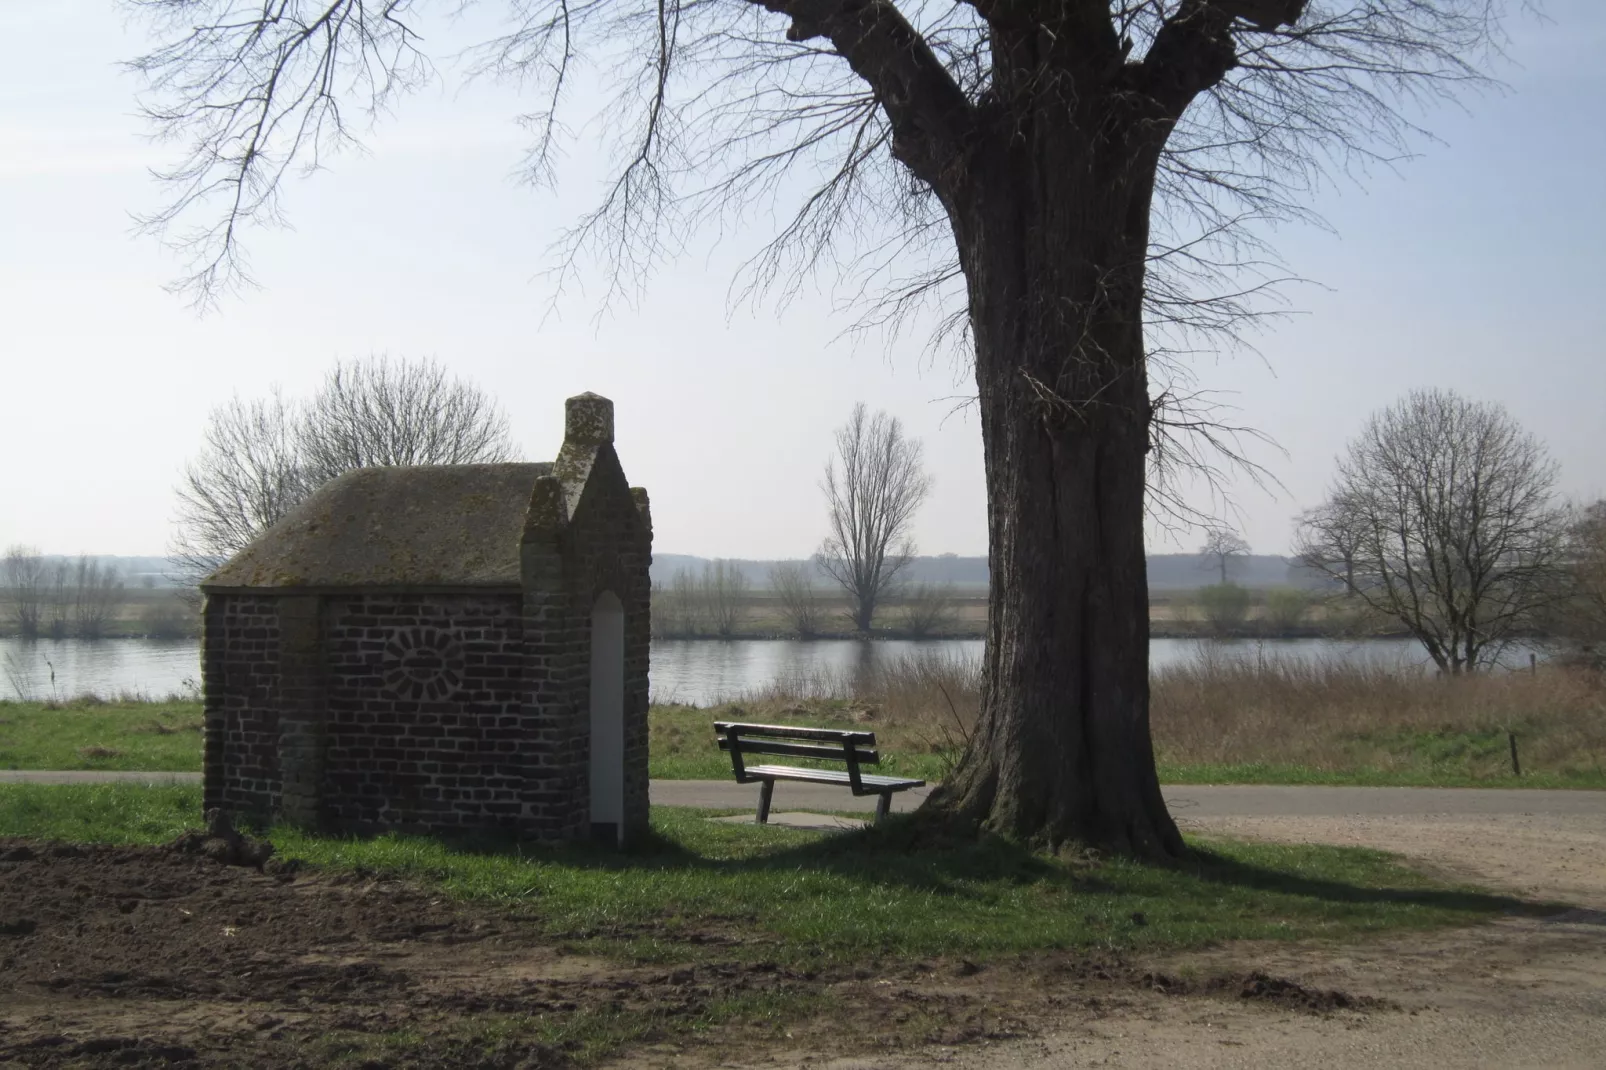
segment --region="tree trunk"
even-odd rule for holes
[[[972,198],[948,205],[969,287],[988,492],[991,590],[981,717],[960,766],[927,803],[935,814],[1041,846],[1077,842],[1147,858],[1176,857],[1185,849],[1159,790],[1149,726],[1148,607],[1143,523],[1150,410],[1142,322],[1142,290],[1153,167],[1145,152],[1078,140],[1073,122],[1037,115],[1011,144],[980,155]]]

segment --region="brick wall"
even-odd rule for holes
[[[625,608],[625,817],[627,830],[640,831],[647,825],[648,543],[615,535],[634,501],[600,498],[581,511],[567,561],[553,588],[527,599],[517,593],[288,596],[221,594],[207,600],[203,656],[206,684],[205,804],[265,822],[280,818],[340,831],[508,829],[532,838],[556,841],[589,836],[589,653],[591,609],[601,591],[614,591]]]
[[[280,670],[281,666],[279,602],[277,598],[227,595],[208,598],[203,618],[204,740],[204,807],[218,807],[264,819],[277,812],[280,804],[279,747]]]
[[[522,680],[523,632],[521,597],[511,594],[361,595],[326,598],[323,610],[327,671],[322,807],[325,824],[348,830],[391,828],[426,830],[517,827],[521,811],[519,798],[536,744],[528,731]]]

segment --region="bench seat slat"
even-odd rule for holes
[[[844,770],[822,770],[770,765],[748,766],[745,771],[748,776],[760,779],[783,779],[832,783],[847,785],[851,783],[849,774]],[[860,780],[863,785],[881,790],[901,790],[925,785],[923,780],[861,773]]]
[[[839,745],[835,746],[820,744],[775,742],[765,740],[742,738],[738,741],[742,755],[761,754],[831,760],[846,762],[846,747]],[[877,751],[855,747],[854,752],[860,764],[878,764],[879,758]],[[729,737],[721,736],[718,742],[721,750],[728,751],[732,745]]]
[[[730,722],[715,722],[715,730],[723,735],[731,729],[737,730],[738,734],[745,737],[751,735],[768,736],[786,739],[824,740],[874,746],[875,737],[873,732],[854,731]]]

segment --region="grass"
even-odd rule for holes
[[[657,808],[649,842],[627,854],[589,847],[534,849],[513,844],[457,846],[418,836],[323,837],[281,827],[269,831],[281,854],[335,870],[360,870],[423,881],[454,897],[518,907],[558,943],[642,961],[688,960],[707,954],[819,967],[940,956],[986,959],[1052,949],[1147,949],[1193,947],[1234,939],[1338,937],[1387,929],[1465,923],[1520,906],[1513,900],[1440,885],[1373,850],[1197,841],[1195,858],[1178,867],[1154,867],[1121,860],[1062,859],[1037,855],[999,841],[922,848],[911,846],[909,821],[895,819],[883,828],[833,835],[784,828],[708,822],[703,811]],[[199,792],[192,787],[0,785],[0,835],[82,842],[161,843],[198,820]],[[710,929],[726,938],[707,951]]]
[[[201,767],[202,711],[198,703],[172,701],[154,702],[131,700],[104,701],[88,696],[62,704],[31,702],[0,702],[0,769],[199,771]]]

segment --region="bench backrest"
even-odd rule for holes
[[[858,786],[859,766],[879,764],[873,732],[727,722],[716,722],[714,727],[719,735],[719,748],[731,755],[734,770],[739,781],[745,776],[743,755],[771,755],[845,762],[855,790]]]

